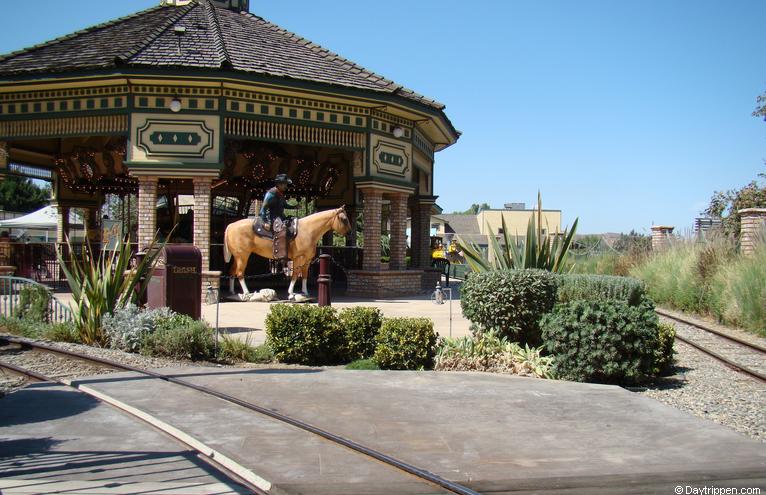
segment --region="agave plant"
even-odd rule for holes
[[[147,249],[147,255],[140,260],[134,268],[130,268],[131,247],[127,239],[120,238],[112,252],[94,253],[91,244],[87,242],[80,259],[75,256],[68,237],[66,241],[70,253],[68,267],[60,253],[58,259],[72,293],[74,304],[73,310],[75,323],[82,342],[91,345],[105,345],[107,339],[102,327],[102,319],[105,315],[113,313],[116,308],[122,307],[129,303],[135,303],[145,289],[145,284],[138,285],[142,279],[149,277],[164,244],[158,245],[155,238]]]
[[[531,217],[528,223],[526,236],[523,241],[510,235],[504,217],[502,218],[503,244],[493,235],[488,235],[490,249],[486,255],[474,242],[465,243],[458,235],[458,243],[465,257],[467,263],[474,272],[480,272],[498,269],[519,269],[534,268],[557,272],[561,272],[568,268],[566,262],[579,219],[575,219],[571,229],[564,229],[563,233],[556,231],[553,239],[549,241],[543,233],[542,228],[542,204],[540,192],[538,194],[538,205],[536,214]]]

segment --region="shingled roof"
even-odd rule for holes
[[[19,76],[129,67],[190,69],[220,69],[322,83],[394,95],[442,111],[445,106],[421,95],[362,67],[328,50],[255,15],[219,7],[206,0],[196,0],[182,7],[158,6],[0,57],[0,76]]]

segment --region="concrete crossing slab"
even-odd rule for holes
[[[766,487],[766,445],[727,429],[617,387],[475,373],[353,371],[338,369],[239,369],[181,368],[161,371],[286,414],[395,457],[483,493],[670,493],[678,486]],[[86,378],[78,382],[147,412],[203,441],[243,464],[271,483],[275,493],[337,494],[418,493],[443,493],[389,467],[296,428],[229,403],[159,380],[124,373]],[[18,433],[17,426],[0,424],[0,437]]]

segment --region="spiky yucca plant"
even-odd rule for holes
[[[58,253],[58,261],[67,279],[74,302],[73,312],[75,324],[82,342],[91,345],[105,345],[107,340],[102,328],[102,317],[131,302],[136,302],[146,286],[138,286],[143,277],[149,277],[165,242],[158,243],[154,239],[148,248],[146,256],[131,270],[130,261],[132,256],[131,247],[127,239],[120,238],[113,251],[94,253],[91,244],[87,242],[81,256],[75,256],[68,238],[66,240],[69,251],[69,267],[64,261],[62,254]]]
[[[488,235],[490,250],[486,255],[474,242],[465,243],[458,235],[458,243],[465,257],[467,263],[474,272],[481,272],[499,269],[519,269],[534,268],[557,272],[561,272],[568,268],[566,262],[573,237],[576,232],[579,219],[575,219],[571,229],[566,229],[560,234],[557,228],[554,239],[550,242],[542,233],[542,205],[541,196],[538,191],[538,204],[536,213],[529,219],[526,236],[523,241],[510,236],[504,216],[502,222],[504,245],[500,244],[494,235]]]

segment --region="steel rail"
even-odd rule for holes
[[[759,352],[766,354],[766,348],[759,345],[733,336],[706,326],[669,313],[660,309],[654,310],[659,314],[663,316],[713,334],[744,346]]]
[[[264,415],[311,433],[377,460],[397,469],[438,486],[452,493],[460,495],[481,495],[480,493],[462,485],[448,480],[430,472],[330,432],[308,423],[224,393],[171,376],[122,364],[101,358],[88,356],[41,344],[6,336],[0,336],[0,340],[23,346],[63,355],[89,362],[95,362],[111,368],[134,372],[159,379],[204,393]]]
[[[93,395],[86,391],[80,389],[71,383],[55,378],[46,376],[31,370],[0,361],[0,369],[6,369],[19,375],[31,378],[37,381],[54,383],[71,388],[81,393],[88,395],[144,422],[164,433],[169,435],[169,432],[163,430],[155,425],[136,415],[111,403],[103,401],[100,397]],[[234,482],[245,487],[253,493],[257,495],[268,495],[268,493],[235,473],[217,461],[214,457],[209,455],[196,446],[176,436],[170,435],[174,439],[197,453],[203,461]],[[8,341],[3,336],[2,340]]]
[[[734,370],[748,375],[761,381],[766,382],[766,375],[760,373],[745,366],[738,364],[723,356],[697,343],[676,334],[675,338],[691,346],[725,364],[728,367]]]

